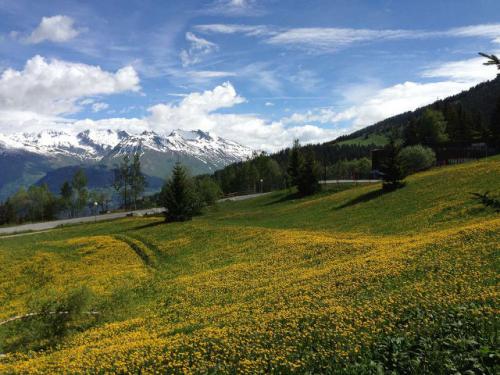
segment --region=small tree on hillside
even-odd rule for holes
[[[83,169],[78,169],[75,173],[72,179],[71,185],[73,190],[75,194],[74,201],[73,205],[77,212],[81,211],[85,206],[87,202],[88,196],[88,192],[86,188],[87,184],[87,178]]]
[[[398,137],[398,133],[394,132],[389,136],[389,143],[384,147],[385,153],[381,166],[381,171],[383,174],[383,189],[389,191],[397,189],[405,185],[403,181],[405,177],[404,169],[401,163],[399,156],[401,149],[401,141]]]
[[[414,173],[428,169],[435,165],[436,161],[436,155],[431,148],[420,145],[416,145],[414,146],[409,146],[402,149],[399,153],[398,157],[402,166],[403,170],[406,175]]]
[[[160,194],[160,203],[166,208],[166,221],[183,221],[190,220],[192,217],[200,212],[200,204],[191,179],[188,175],[186,169],[178,162],[174,167],[171,177],[164,185]]]
[[[66,180],[61,186],[60,190],[61,200],[61,206],[63,210],[66,210],[70,212],[70,217],[72,214],[71,209],[72,203],[71,199],[73,194],[73,190],[70,183]]]
[[[406,143],[410,145],[415,144],[422,144],[434,146],[447,141],[449,138],[447,132],[446,134],[447,123],[442,112],[430,109],[427,109],[417,120],[411,121],[405,129],[405,137]]]
[[[130,168],[130,194],[133,200],[135,210],[137,207],[137,201],[140,195],[144,192],[146,185],[146,180],[144,175],[142,174],[141,169],[140,157],[139,153],[135,153]]]
[[[290,151],[288,168],[287,171],[290,177],[292,186],[297,186],[299,182],[299,177],[300,171],[304,162],[304,158],[302,153],[300,144],[298,139],[295,139],[292,147]]]
[[[222,196],[222,192],[218,184],[211,177],[207,176],[203,176],[196,180],[196,187],[198,198],[203,205],[211,205],[215,203]]]
[[[321,171],[318,163],[314,158],[312,153],[308,152],[300,169],[299,174],[297,178],[298,182],[297,186],[299,195],[304,196],[311,195],[319,191],[321,186],[320,187],[319,180]]]

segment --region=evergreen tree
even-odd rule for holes
[[[67,181],[65,181],[62,185],[60,189],[61,201],[61,206],[63,210],[69,210],[71,213],[71,199],[73,194],[73,190],[71,184]]]
[[[480,55],[488,59],[488,61],[482,64],[487,66],[490,65],[494,65],[498,68],[499,72],[498,74],[500,75],[500,60],[497,56],[493,54],[489,55],[484,53],[479,52],[479,56]]]
[[[0,225],[2,225],[16,222],[16,217],[15,213],[14,208],[9,198],[2,204],[0,204]]]
[[[493,114],[491,119],[490,132],[489,136],[492,144],[500,150],[500,96],[497,98],[495,110]]]
[[[300,144],[298,139],[295,139],[292,147],[289,153],[289,158],[288,167],[287,171],[291,181],[291,186],[297,186],[299,182],[299,175],[304,162],[304,159],[302,153]]]
[[[135,153],[130,168],[130,194],[133,200],[135,210],[137,207],[137,201],[140,195],[144,192],[146,185],[146,180],[144,175],[142,174],[141,169],[140,157],[139,153]]]
[[[385,152],[381,167],[381,171],[383,174],[383,189],[388,191],[397,189],[405,185],[403,181],[405,177],[403,166],[399,157],[402,141],[398,139],[398,135],[394,130],[389,137],[389,143],[384,148]]]
[[[174,167],[170,178],[164,185],[160,194],[160,202],[166,210],[166,221],[183,221],[190,220],[192,217],[200,212],[200,203],[194,189],[193,183],[186,170],[179,162]]]
[[[448,137],[446,130],[447,123],[442,112],[430,109],[427,109],[417,121],[415,125],[416,129],[417,138],[419,141],[418,143],[434,146],[447,141]]]
[[[319,166],[312,153],[308,152],[300,168],[299,173],[297,177],[297,187],[299,195],[302,196],[312,195],[320,190],[319,177],[320,179],[320,170]]]

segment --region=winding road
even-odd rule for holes
[[[154,208],[130,211],[118,212],[93,216],[75,218],[27,224],[0,228],[0,239],[12,237],[12,235],[24,235],[31,234],[35,232],[45,231],[53,229],[63,225],[67,225],[83,223],[88,223],[100,221],[110,220],[127,217],[128,216],[142,216],[163,213],[165,208]],[[261,193],[257,194],[252,194],[221,199],[219,202],[230,201],[239,201],[253,198],[261,195],[270,194],[268,193]],[[8,234],[10,236],[1,236]]]

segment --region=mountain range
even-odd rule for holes
[[[141,156],[142,171],[153,184],[150,188],[157,189],[158,180],[167,177],[175,163],[179,161],[188,167],[192,174],[210,173],[227,165],[250,157],[253,151],[247,147],[200,130],[191,131],[175,130],[168,134],[161,134],[151,131],[134,134],[125,131],[89,129],[78,133],[64,131],[46,130],[36,133],[0,134],[0,201],[13,193],[20,187],[40,182],[46,183],[56,193],[62,177],[67,178],[70,171],[74,171],[76,166],[81,166],[93,176],[100,176],[97,180],[108,186],[112,169],[122,160],[124,155],[138,152]],[[101,186],[96,181],[92,181],[93,188]],[[105,180],[104,175],[108,176]]]

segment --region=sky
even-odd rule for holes
[[[132,132],[153,131],[167,134],[176,129],[192,130],[200,129],[260,150],[274,151],[290,145],[296,137],[303,143],[328,141],[396,114],[411,110],[466,89],[496,76],[495,67],[484,66],[477,52],[500,53],[500,1],[496,0],[398,0],[175,0],[86,1],[52,0],[48,1],[0,0],[0,133],[32,132],[49,129],[73,132],[89,129],[118,129]]]

